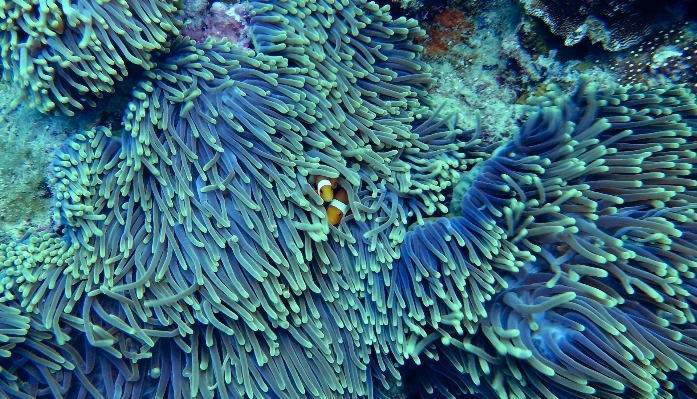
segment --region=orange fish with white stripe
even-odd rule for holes
[[[345,189],[341,188],[334,194],[334,197],[329,204],[326,209],[328,222],[335,226],[340,223],[344,216],[350,214],[351,212],[349,205],[348,195]]]
[[[316,191],[320,196],[324,202],[331,202],[334,198],[334,188],[336,187],[337,179],[335,178],[329,178],[322,176],[315,176],[316,186]]]

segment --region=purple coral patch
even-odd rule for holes
[[[248,18],[251,7],[247,4],[243,3],[229,4],[221,2],[213,2],[209,9],[205,11],[203,17],[193,21],[182,32],[198,42],[203,42],[209,37],[218,41],[225,39],[238,45],[238,48],[249,48],[250,43]]]

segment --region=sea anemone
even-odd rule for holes
[[[258,53],[211,41],[196,45],[188,38],[177,38],[157,60],[157,67],[146,72],[134,91],[120,138],[100,126],[69,141],[58,151],[54,174],[58,192],[56,218],[63,226],[64,237],[47,236],[14,245],[4,292],[7,298],[19,297],[28,310],[40,314],[46,326],[59,333],[67,324],[80,333],[74,339],[99,349],[99,356],[121,364],[121,356],[140,363],[141,359],[161,359],[174,356],[187,360],[188,368],[163,367],[162,361],[145,360],[150,376],[156,368],[162,382],[155,390],[187,389],[191,395],[266,395],[324,397],[353,393],[368,396],[373,387],[369,363],[376,354],[373,344],[382,341],[378,357],[386,358],[392,344],[380,336],[381,329],[393,328],[387,316],[384,280],[409,224],[424,224],[424,218],[447,211],[444,193],[460,175],[467,149],[477,145],[425,106],[425,88],[431,83],[426,67],[414,58],[420,47],[411,40],[422,33],[414,21],[394,20],[371,3],[308,5],[304,13],[306,20],[324,20],[322,29],[312,23],[300,38],[297,33],[273,32],[304,23],[300,17],[286,18],[284,4],[258,5],[251,11],[251,34]],[[352,213],[335,226],[328,222],[324,201],[308,180],[312,176],[337,178],[337,185],[347,193]],[[103,380],[137,378],[121,368],[110,378],[99,376],[100,371],[112,375],[109,367],[83,373],[99,393],[111,387]],[[353,24],[352,42],[327,33]],[[313,53],[323,46],[327,55]],[[310,66],[304,56],[316,58]]]
[[[98,126],[74,137],[58,150],[53,164],[58,230],[0,247],[1,320],[18,325],[6,338],[19,342],[33,334],[27,325],[34,323],[43,347],[25,340],[42,355],[28,358],[36,365],[9,371],[27,384],[0,384],[11,395],[83,397],[377,397],[404,373],[416,369],[420,389],[427,393],[518,398],[666,397],[691,390],[697,353],[690,292],[695,292],[695,182],[691,176],[697,106],[686,88],[616,88],[599,93],[585,81],[569,96],[552,86],[545,96],[531,100],[537,110],[513,140],[489,156],[458,204],[447,204],[461,172],[486,157],[475,132],[455,130],[454,120],[431,110],[426,91],[432,81],[413,40],[423,34],[414,20],[396,19],[372,2],[253,2],[249,20],[253,50],[240,50],[226,41],[198,43],[180,36],[153,58],[154,67],[144,72],[125,113],[122,132]],[[333,178],[348,207],[339,221],[328,220],[327,204],[315,182]],[[23,365],[20,352],[7,350],[7,363]]]
[[[128,68],[135,65],[148,69],[155,65],[150,61],[152,52],[163,49],[169,35],[178,35],[180,23],[174,18],[180,6],[178,1],[159,0],[142,2],[138,1],[75,1],[1,0],[0,5],[0,42],[2,46],[3,79],[19,86],[22,95],[15,100],[43,112],[58,110],[72,116],[74,109],[83,109],[85,103],[94,105],[93,99],[114,91],[115,80],[121,81],[128,74]]]
[[[413,340],[414,353],[424,352],[430,369],[428,386],[442,386],[441,392],[465,393],[482,392],[485,397],[561,397],[565,398],[620,397],[643,398],[664,397],[673,391],[689,389],[697,366],[694,318],[689,308],[697,249],[692,241],[696,217],[692,167],[697,108],[688,88],[650,89],[639,86],[596,92],[593,85],[582,82],[577,92],[567,97],[554,87],[545,97],[534,100],[541,108],[523,127],[515,140],[505,146],[485,166],[463,200],[477,194],[477,180],[491,182],[492,176],[508,182],[509,201],[525,204],[509,237],[511,244],[529,250],[533,256],[516,272],[505,275],[505,287],[483,305],[485,315],[474,331],[464,335],[452,328],[441,328],[420,340]]]

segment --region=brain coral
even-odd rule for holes
[[[602,93],[583,81],[571,96],[554,89],[534,102],[538,109],[512,142],[487,155],[474,134],[453,129],[453,121],[431,110],[426,91],[432,80],[413,40],[424,33],[413,20],[395,19],[372,2],[346,1],[253,2],[250,21],[253,51],[241,50],[224,41],[196,43],[183,36],[168,43],[134,89],[121,131],[98,126],[67,141],[57,152],[53,167],[59,232],[35,234],[22,241],[0,246],[1,334],[0,390],[12,397],[121,398],[279,398],[384,397],[393,382],[414,371],[418,391],[450,397],[471,394],[486,398],[670,398],[690,391],[697,368],[697,331],[690,307],[695,290],[695,181],[692,175],[697,117],[694,96],[685,89],[616,88]],[[319,178],[335,178],[349,200],[343,219],[337,225],[327,222],[327,203],[315,190]],[[464,168],[489,156],[464,196],[457,217],[447,213],[449,192]]]
[[[84,109],[84,103],[92,104],[92,97],[101,97],[103,93],[113,92],[114,80],[121,80],[127,75],[129,66],[138,65],[147,69],[153,66],[150,53],[162,49],[170,34],[178,34],[178,22],[173,18],[179,6],[177,1],[173,2],[162,0],[143,2],[121,0],[115,1],[73,1],[1,0],[0,5],[0,42],[2,46],[3,80],[15,83],[22,89],[23,95],[18,100],[45,113],[57,109],[71,116],[74,109]]]

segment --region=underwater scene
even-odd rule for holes
[[[697,167],[697,18],[696,0],[0,0],[2,79],[0,83],[0,399],[334,399],[697,399]]]

